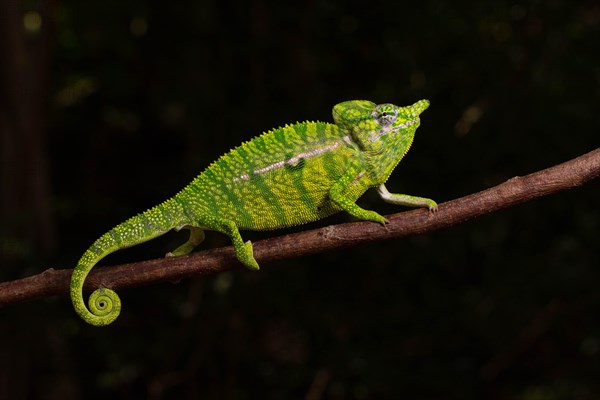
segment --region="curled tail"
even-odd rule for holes
[[[120,315],[121,303],[120,298],[113,290],[106,288],[96,289],[89,298],[89,310],[85,303],[83,297],[83,288],[85,280],[91,270],[99,261],[110,253],[142,243],[162,235],[172,229],[186,224],[183,215],[183,208],[174,200],[172,199],[143,213],[133,217],[117,226],[99,238],[94,243],[82,256],[72,274],[70,286],[70,295],[75,310],[80,317],[89,324],[96,326],[106,326],[113,322]]]

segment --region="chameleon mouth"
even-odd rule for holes
[[[370,142],[374,142],[378,140],[382,137],[390,133],[394,133],[402,129],[405,129],[420,123],[420,118],[418,117],[407,121],[399,125],[383,128],[373,132],[367,137]]]

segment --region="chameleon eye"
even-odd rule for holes
[[[393,124],[397,118],[398,114],[398,109],[389,105],[382,105],[377,107],[373,113],[373,116],[380,125],[384,127]]]

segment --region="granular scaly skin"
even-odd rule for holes
[[[161,204],[122,223],[103,235],[84,253],[72,275],[70,291],[75,311],[87,322],[96,326],[109,325],[119,316],[121,305],[118,295],[110,289],[100,288],[90,296],[89,309],[85,306],[82,290],[85,279],[95,264],[108,254],[152,239],[174,229],[190,228],[190,239],[168,255],[175,256],[187,254],[204,239],[204,229],[222,232],[231,238],[236,255],[240,262],[250,269],[258,269],[250,241],[244,242],[238,230],[270,230],[302,224],[320,219],[340,211],[345,211],[359,219],[383,223],[387,220],[375,211],[366,210],[356,205],[356,201],[369,187],[376,187],[383,200],[390,203],[415,207],[428,207],[431,212],[438,210],[436,203],[430,199],[389,192],[384,185],[393,170],[409,149],[420,122],[419,115],[430,105],[426,99],[407,107],[400,107],[390,104],[376,105],[370,101],[356,100],[337,104],[333,110],[335,124],[320,122],[302,122],[275,129],[256,137],[225,154],[213,163],[177,195]]]

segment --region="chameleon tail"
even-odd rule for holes
[[[96,289],[89,298],[89,310],[86,306],[83,297],[83,288],[86,277],[94,266],[104,257],[115,251],[133,246],[147,241],[162,235],[172,229],[185,225],[182,207],[172,198],[166,202],[132,218],[120,224],[99,238],[94,243],[82,256],[72,274],[70,286],[70,295],[75,310],[80,317],[89,324],[96,326],[106,326],[115,321],[119,315],[121,307],[120,297],[112,290],[107,288]]]

